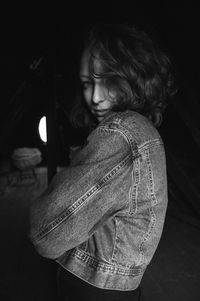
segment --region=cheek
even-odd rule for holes
[[[107,90],[108,98],[113,102],[115,102],[118,94],[118,91],[116,87],[110,86]]]
[[[83,91],[83,96],[85,101],[89,106],[91,102],[91,97],[92,93],[91,93],[90,89],[86,89],[88,90]]]
[[[108,97],[107,106],[111,108],[117,103],[117,93],[115,91],[109,90]]]

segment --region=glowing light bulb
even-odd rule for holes
[[[47,131],[46,120],[46,116],[44,116],[40,119],[39,126],[39,132],[40,138],[45,144],[47,141]]]

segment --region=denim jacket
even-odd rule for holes
[[[150,262],[158,245],[162,232],[167,206],[167,186],[165,154],[162,140],[154,126],[144,117],[138,113],[130,111],[120,113],[110,113],[91,133],[82,149],[76,153],[69,167],[57,174],[43,195],[35,201],[30,210],[30,237],[37,250],[42,256],[56,260],[63,267],[85,281],[99,288],[117,290],[135,290],[139,285],[146,267]]]

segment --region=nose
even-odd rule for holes
[[[94,104],[99,104],[99,103],[104,101],[105,99],[105,93],[104,89],[101,85],[97,84],[95,84],[93,88],[92,100]]]

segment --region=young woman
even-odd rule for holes
[[[162,140],[156,128],[161,123],[163,110],[166,106],[166,101],[172,96],[174,92],[169,59],[158,48],[147,35],[132,26],[124,25],[97,25],[91,30],[83,51],[80,66],[81,95],[78,99],[73,109],[73,123],[87,130],[88,136],[84,144],[76,153],[72,159],[70,166],[60,173],[56,175],[46,192],[32,205],[30,213],[31,230],[30,236],[35,247],[42,256],[56,260],[59,264],[58,283],[60,300],[140,300],[140,285],[142,277],[155,252],[161,236],[167,207],[167,186],[165,153]]]

